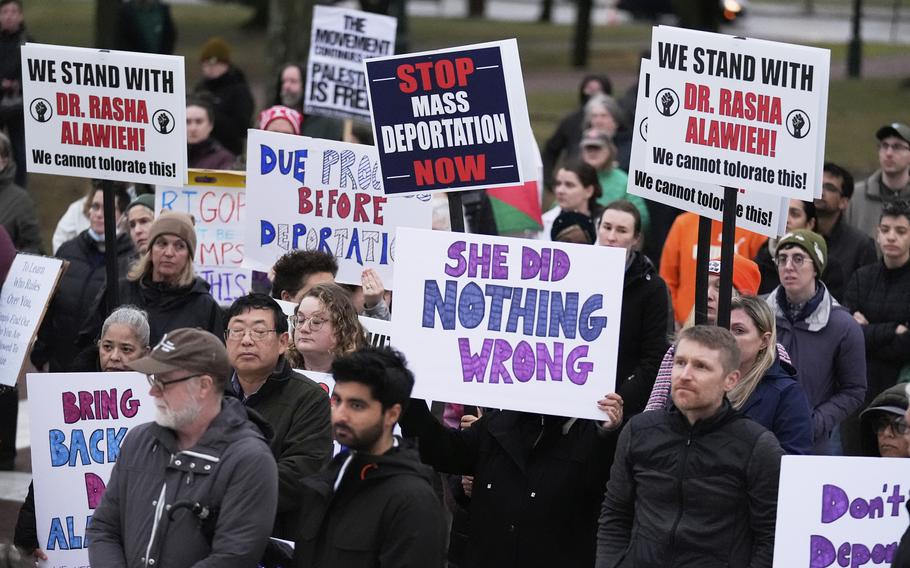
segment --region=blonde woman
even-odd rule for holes
[[[740,380],[727,395],[733,407],[774,433],[784,450],[791,454],[810,454],[812,447],[813,428],[811,412],[805,393],[795,378],[796,370],[791,364],[780,360],[776,347],[776,333],[774,313],[765,301],[755,296],[742,296],[732,299],[730,328],[741,350]]]

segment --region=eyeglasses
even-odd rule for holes
[[[163,391],[170,385],[183,382],[207,374],[205,373],[199,373],[168,381],[164,381],[152,374],[148,374],[147,379],[150,387],[156,388]]]
[[[789,256],[781,254],[776,256],[776,263],[778,267],[786,267],[788,260],[792,262],[792,265],[796,268],[801,268],[808,258],[806,255],[800,254],[794,254]]]
[[[892,150],[896,152],[901,151],[906,151],[910,150],[910,146],[903,144],[898,143],[890,144],[886,142],[880,142],[878,145],[879,150],[883,151]]]
[[[328,320],[324,317],[314,315],[309,317],[309,318],[298,315],[293,315],[289,317],[289,323],[296,329],[303,329],[308,324],[311,331],[315,332],[320,330]]]
[[[225,331],[224,336],[226,340],[240,341],[249,333],[252,340],[255,341],[259,341],[263,340],[271,333],[277,333],[277,330],[273,329],[249,329],[238,328],[234,329],[229,329]]]
[[[896,435],[906,435],[910,430],[910,425],[901,417],[892,418],[886,415],[880,415],[872,422],[876,433],[880,433],[890,426],[892,432]]]

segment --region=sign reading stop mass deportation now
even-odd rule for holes
[[[360,284],[362,270],[370,267],[377,271],[387,290],[394,287],[392,267],[396,257],[395,228],[399,226],[430,227],[432,214],[429,195],[407,196],[388,196],[383,193],[376,150],[373,146],[343,143],[255,130],[249,130],[247,168],[247,204],[243,220],[244,266],[267,273],[282,254],[295,249],[321,250],[337,257],[339,268],[336,281],[348,284]]]
[[[251,286],[251,270],[243,267],[244,253],[242,219],[244,215],[246,193],[243,173],[232,173],[190,170],[188,184],[182,188],[158,187],[155,196],[155,216],[159,216],[164,211],[176,211],[193,215],[198,246],[194,254],[194,263],[197,274],[209,284],[211,294],[221,306],[229,306],[238,298],[247,294]]]
[[[308,60],[306,87],[304,105],[306,114],[319,114],[344,118],[350,117],[370,121],[370,109],[365,76],[362,63],[365,58],[391,55],[395,53],[396,18],[343,8],[317,5],[314,9],[310,52]]]
[[[88,566],[88,543],[85,532],[94,511],[100,503],[113,468],[129,430],[155,418],[155,407],[145,375],[138,373],[43,373],[26,375],[30,397],[43,402],[29,406],[35,509],[39,547],[48,555],[48,561],[41,566],[57,568]]]
[[[652,96],[648,111],[650,148],[646,158],[653,172],[682,179],[742,188],[805,200],[821,195],[821,183],[826,125],[830,54],[829,50],[660,26],[652,32]]]
[[[21,50],[28,171],[33,172],[176,186],[184,185],[186,172],[185,97],[183,57],[35,44],[26,44]]]
[[[905,458],[797,456],[784,456],[782,460],[774,548],[774,568],[812,568],[878,566],[890,566],[908,522],[906,503],[910,500],[910,460]]]
[[[628,192],[642,197],[719,221],[723,221],[724,197],[724,188],[716,185],[675,179],[668,176],[648,173],[651,169],[647,162],[648,144],[648,123],[647,110],[650,99],[650,60],[642,59],[640,69],[640,77],[630,164]],[[788,199],[767,193],[740,190],[737,200],[737,213],[736,226],[772,237],[782,235],[786,230]]]
[[[622,249],[434,231],[399,229],[392,334],[395,347],[405,353],[416,378],[414,397],[582,418],[605,419],[595,402],[614,389],[625,257]],[[590,278],[591,266],[597,266],[598,278]]]
[[[530,131],[516,40],[502,41],[393,57],[371,59],[365,62],[373,120],[374,136],[379,149],[382,176],[386,194],[464,190],[518,184],[522,182],[518,136]]]

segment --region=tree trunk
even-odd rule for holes
[[[541,12],[538,19],[539,23],[552,23],[552,15],[554,0],[542,0],[541,7]]]
[[[307,61],[310,42],[314,0],[270,0],[267,33],[267,62],[271,77],[276,77],[284,64],[291,62],[303,64]],[[270,91],[267,95],[270,101],[276,93]],[[269,89],[275,88],[270,84]]]
[[[96,0],[95,27],[95,47],[102,49],[116,49],[117,45],[117,41],[116,34],[121,0]]]
[[[483,18],[485,13],[486,0],[468,0],[468,18]]]
[[[589,48],[591,32],[591,14],[593,6],[593,0],[577,0],[577,11],[573,42],[572,65],[577,68],[584,68],[587,66],[589,57]]]

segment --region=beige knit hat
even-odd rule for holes
[[[154,221],[149,230],[149,248],[151,248],[157,238],[165,234],[173,234],[185,241],[191,254],[195,254],[197,240],[194,225],[194,221],[193,217],[185,213],[173,212],[164,212]]]

